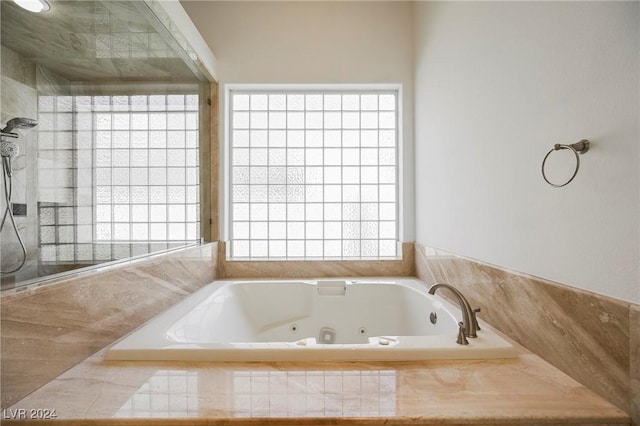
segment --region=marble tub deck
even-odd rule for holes
[[[277,425],[413,425],[446,424],[554,425],[567,424],[592,425],[630,425],[628,415],[538,357],[519,347],[519,357],[515,359],[406,362],[240,363],[120,362],[103,360],[104,350],[87,359],[4,411],[3,425],[19,424],[126,425]],[[56,410],[57,421],[35,420],[15,421],[6,419],[24,410],[28,418],[32,409]]]

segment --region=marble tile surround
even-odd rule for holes
[[[297,278],[330,277],[403,276],[415,277],[415,270],[414,243],[403,243],[402,248],[403,253],[402,259],[394,260],[374,260],[352,261],[348,260],[306,261],[279,261],[275,262],[261,261],[232,261],[226,260],[226,250],[225,243],[219,241],[218,268],[217,277],[221,279],[242,278],[256,279],[265,278]]]
[[[36,399],[26,398],[14,407],[44,403],[48,390],[64,381],[67,373],[48,384],[52,379],[70,368],[76,372],[95,362],[94,358],[85,359],[114,340],[208,282],[218,278],[243,278],[376,275],[417,276],[428,284],[437,281],[447,281],[461,288],[473,303],[483,307],[482,318],[631,415],[637,425],[640,421],[640,307],[503,270],[417,245],[414,258],[413,244],[404,244],[404,261],[358,262],[331,262],[326,265],[310,262],[285,262],[268,266],[266,262],[229,262],[224,259],[225,248],[223,243],[208,244],[208,254],[185,253],[174,258],[158,259],[94,276],[89,276],[53,286],[21,292],[2,293],[2,408],[7,407],[41,386],[45,393],[35,392]],[[489,308],[501,304],[512,306],[510,310]],[[588,312],[579,311],[578,306],[589,306]],[[105,299],[116,302],[104,304]],[[546,419],[543,424],[554,424]]]
[[[44,286],[3,292],[1,299],[1,339],[0,343],[2,408],[7,407],[177,302],[187,295],[215,279],[217,242],[177,251],[118,267],[105,267],[106,271],[84,273],[75,278]]]
[[[629,417],[623,412],[533,354],[522,351],[519,358],[506,360],[474,360],[406,362],[301,363],[297,362],[250,363],[105,362],[99,352],[11,407],[13,412],[40,407],[56,408],[58,419],[66,424],[99,425],[308,425],[429,425],[436,424],[459,425],[558,425],[562,424],[597,425],[629,425]],[[58,424],[37,419],[33,424]],[[7,424],[30,424],[25,422],[7,422]]]
[[[632,304],[630,312],[630,364],[631,416],[637,426],[640,424],[640,306]]]
[[[586,386],[630,414],[635,424],[640,425],[640,306],[525,275],[512,272],[416,244],[416,271],[418,278],[428,284],[436,282],[447,282],[459,288],[474,306],[479,306],[483,309],[479,317]]]
[[[46,286],[24,290],[2,292],[1,308],[2,408],[10,405],[170,306],[207,283],[220,278],[293,278],[327,276],[415,276],[413,244],[403,244],[403,260],[352,261],[238,262],[225,260],[225,243],[220,242],[167,255],[145,262],[96,273],[92,273]]]

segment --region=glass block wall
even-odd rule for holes
[[[40,96],[39,101],[39,200],[41,261],[102,261],[123,258],[168,248],[174,243],[199,240],[198,108],[198,94],[177,94],[173,95],[100,96]]]
[[[231,90],[230,95],[230,143],[231,255],[235,258],[382,258],[397,256],[398,223],[397,148],[397,91],[391,91],[253,91]]]

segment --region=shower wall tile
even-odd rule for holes
[[[56,74],[47,68],[40,65],[36,66],[36,79],[38,91],[40,95],[49,95],[53,96],[58,95],[70,95],[72,92],[72,83]]]
[[[102,272],[89,272],[78,277],[39,287],[3,292],[1,299],[1,382],[2,408],[7,407],[185,297],[215,279],[217,242],[182,250],[120,267],[105,267]]]
[[[481,307],[482,311],[479,316],[493,326],[633,416],[635,423],[639,424],[640,390],[640,306],[537,278],[509,271],[416,244],[416,275],[426,283],[445,282],[458,287],[467,297],[472,305]]]
[[[0,55],[1,59],[0,67],[0,71],[2,75],[10,78],[24,85],[32,87],[36,87],[36,70],[33,62],[25,58],[14,51],[2,45],[0,48]]]
[[[38,61],[57,73],[75,81],[107,82],[120,81],[173,81],[180,82],[196,80],[193,72],[180,57],[180,47],[169,39],[174,36],[163,26],[157,27],[149,22],[156,17],[140,2],[112,1],[58,1],[51,13],[35,14],[27,11],[8,1],[2,1],[2,42],[16,51],[39,57]],[[46,40],[47,49],[34,50],[33,44],[36,39],[40,41],[38,47]]]
[[[219,241],[218,271],[216,275],[220,278],[248,278],[252,279],[273,278],[295,278],[336,277],[415,276],[414,261],[414,243],[403,243],[402,249],[403,255],[401,260],[371,260],[353,261],[347,260],[301,261],[246,261],[226,260],[226,244]]]

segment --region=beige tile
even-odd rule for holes
[[[629,304],[624,302],[578,289],[515,273],[432,249],[416,246],[419,277],[427,283],[444,281],[457,287],[463,292],[474,306],[479,306],[483,309],[479,316],[493,326],[618,406],[630,413],[632,394],[629,381],[630,367],[629,347],[630,337]]]
[[[413,243],[404,243],[402,247],[404,257],[400,260],[328,261],[279,261],[275,262],[261,261],[232,261],[226,260],[226,245],[220,241],[219,246],[218,266],[218,277],[230,279],[237,278],[250,278],[254,279],[267,278],[297,278],[330,277],[403,276],[415,276]]]
[[[635,425],[640,425],[640,305],[632,305],[630,311],[630,368],[631,405],[631,415]]]
[[[203,184],[209,185],[211,216],[211,226],[210,233],[212,242],[220,239],[219,219],[220,203],[219,197],[220,191],[220,177],[219,173],[220,165],[220,150],[219,127],[219,86],[217,82],[213,82],[210,86],[210,98],[211,102],[210,113],[210,128],[210,135],[209,139],[210,143],[210,181]]]
[[[137,418],[136,424],[145,424],[142,420],[158,416],[166,421],[189,418],[195,424],[223,424],[244,419],[260,424],[277,420],[277,424],[442,424],[524,424],[572,422],[582,424],[623,424],[629,418],[621,411],[534,355],[526,354],[515,360],[432,361],[428,362],[382,363],[355,362],[351,363],[166,363],[104,362],[99,354],[80,364],[13,406],[12,410],[55,406],[60,419],[112,420]]]
[[[215,243],[206,246],[179,251],[172,254],[103,273],[86,274],[69,281],[39,288],[30,289],[2,297],[1,302],[1,375],[2,407],[8,406],[172,305],[187,295],[215,279],[215,254],[217,247]]]
[[[538,357],[523,350],[518,359],[387,363],[226,363],[104,362],[100,353],[84,360],[17,403],[11,406],[12,410],[48,407],[55,408],[61,419],[76,419],[77,424],[266,424],[467,424],[610,424],[628,424],[629,416]],[[401,271],[400,276],[415,273],[427,283],[445,281],[460,287],[474,303],[484,307],[481,316],[521,342],[542,351],[546,345],[560,345],[561,349],[549,348],[550,357],[563,353],[586,352],[583,359],[613,392],[619,391],[614,371],[638,358],[638,308],[625,320],[620,317],[625,308],[608,299],[593,301],[590,294],[574,294],[572,290],[495,268],[418,246],[415,260],[412,245],[404,245],[405,259],[412,261],[410,266],[368,264],[313,266],[312,276],[365,275],[384,275],[386,271]],[[212,276],[216,268],[228,274],[228,263],[214,244],[176,257],[104,275],[94,282],[57,285],[55,297],[41,289],[31,294],[2,298],[3,306],[38,296],[37,305],[47,307],[45,313],[9,309],[13,338],[61,345],[57,349],[29,358],[36,348],[24,351],[21,356],[29,361],[10,372],[3,367],[3,392],[6,371],[10,382],[19,380],[11,375],[50,358],[52,368],[77,352],[96,351],[121,331],[122,322],[140,323],[153,304],[167,305],[200,287],[207,279],[193,277]],[[303,268],[288,270],[296,265],[258,267],[249,262],[230,273],[305,275]],[[616,340],[626,332],[627,343],[632,335],[626,357],[618,353],[625,347]],[[93,290],[100,288],[115,303],[103,304]],[[606,349],[598,342],[609,333],[616,342]],[[491,307],[509,304],[515,312],[512,316]],[[608,376],[597,370],[607,363],[615,366]],[[576,309],[585,303],[597,318]],[[583,321],[576,328],[562,325],[575,320]],[[591,327],[602,327],[602,332],[586,334]],[[525,334],[528,325],[542,332]],[[150,297],[153,291],[162,296],[160,302]],[[524,325],[513,320],[532,316]],[[64,342],[69,343],[70,353],[65,352]],[[3,351],[5,345],[3,309]],[[131,310],[118,308],[123,305],[130,306]],[[637,368],[631,372],[637,380]],[[604,357],[596,362],[590,357]],[[38,320],[29,323],[30,315]],[[584,338],[587,344],[575,343]]]

